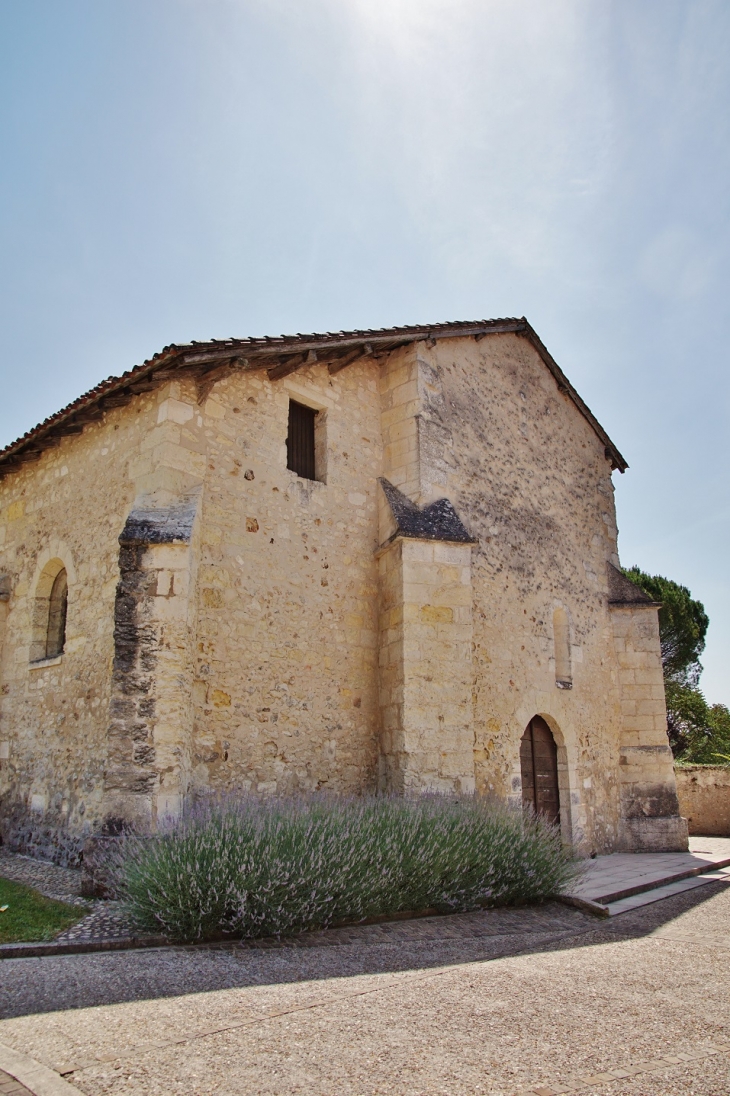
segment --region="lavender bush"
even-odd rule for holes
[[[314,796],[300,799],[228,799],[195,808],[171,831],[147,839],[127,838],[123,845],[117,871],[119,892],[141,928],[163,933],[176,940],[200,940],[228,933],[240,937],[278,935],[407,910],[465,911],[483,906],[533,902],[564,891],[580,870],[561,842],[559,831],[544,821],[475,797],[406,799],[385,797],[341,798]]]

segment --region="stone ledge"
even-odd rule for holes
[[[581,910],[602,918],[606,918],[610,916],[610,912],[607,907],[600,902],[589,899],[571,895],[561,895],[555,899],[561,903]]]
[[[29,958],[147,948],[171,946],[169,941],[164,936],[131,936],[105,939],[70,941],[23,942],[0,945],[0,960],[8,959]],[[0,1068],[4,1068],[2,1064],[0,1059]]]
[[[44,669],[50,667],[61,664],[63,658],[63,654],[52,657],[34,660],[30,661],[28,665],[30,670]]]

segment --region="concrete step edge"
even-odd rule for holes
[[[701,866],[670,874],[656,879],[620,889],[590,896],[591,901],[601,904],[606,904],[659,888],[666,885],[709,872],[716,871],[730,865],[730,856],[716,861],[708,862]]]
[[[730,882],[727,875],[713,875],[713,873],[702,873],[701,875],[693,876],[667,884],[650,891],[646,891],[634,896],[628,896],[644,900],[626,910],[615,908],[624,900],[620,900],[607,906],[608,915],[612,917],[625,912],[630,912],[645,905],[671,897],[697,887],[722,880]]]
[[[594,900],[567,894],[555,896],[555,900],[572,907],[585,911],[602,918],[610,916],[608,907]]]

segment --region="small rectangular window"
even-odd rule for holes
[[[571,650],[569,621],[566,609],[559,607],[554,610],[553,617],[554,645],[554,655],[556,684],[559,688],[568,689],[572,688]]]
[[[315,422],[318,412],[291,399],[289,405],[289,412],[287,446],[287,467],[301,477],[315,480]]]

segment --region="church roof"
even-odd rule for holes
[[[612,468],[625,471],[627,462],[557,364],[527,320],[523,317],[328,333],[224,340],[171,344],[148,360],[117,377],[110,377],[0,451],[0,478],[39,457],[45,449],[58,445],[63,437],[81,433],[86,425],[103,417],[104,411],[127,404],[138,394],[151,390],[164,381],[183,376],[192,376],[196,381],[202,398],[217,380],[235,370],[267,369],[270,379],[278,379],[313,361],[326,362],[332,375],[362,356],[379,357],[409,343],[423,341],[431,345],[438,339],[473,337],[478,340],[489,335],[511,333],[529,340],[557,382],[559,390],[569,398],[590,424],[603,445]]]

